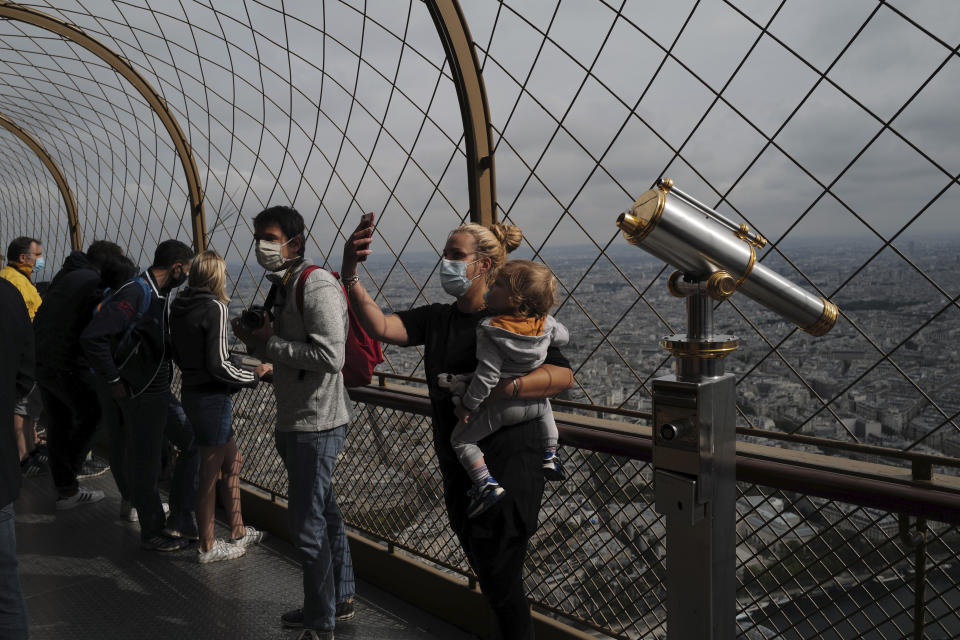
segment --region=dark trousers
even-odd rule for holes
[[[111,471],[122,500],[133,503],[133,495],[130,478],[130,467],[132,455],[132,442],[118,402],[112,397],[106,384],[98,380],[95,384],[101,408],[101,421],[108,434],[109,440],[109,459]]]
[[[51,473],[55,487],[62,492],[78,488],[77,476],[101,417],[101,410],[93,375],[87,370],[65,370],[58,372],[38,372],[38,380],[44,405],[48,418],[46,426]]]
[[[450,443],[449,431],[435,428],[434,441],[440,467],[444,480],[444,495],[452,527],[477,577],[479,585],[496,619],[501,639],[506,640],[531,640],[535,637],[530,608],[523,582],[524,561],[529,541],[537,527],[544,486],[542,463],[542,431],[536,422],[503,426],[480,443],[490,472],[506,490],[502,500],[486,512],[475,518],[467,518],[466,512],[469,501],[466,491],[472,486]]]
[[[28,638],[28,626],[26,606],[19,579],[16,554],[16,543],[13,502],[0,507],[0,638],[7,640],[20,640]]]
[[[523,568],[529,540],[528,536],[481,538],[466,535],[458,537],[472,567],[477,575],[478,583],[496,617],[502,640],[532,640],[534,636],[530,607],[523,583]]]
[[[164,434],[167,441],[178,449],[177,461],[174,466],[170,490],[170,514],[167,521],[167,526],[189,536],[196,536],[198,532],[195,514],[199,477],[200,458],[194,430],[178,398],[171,393],[168,400],[167,417]]]
[[[159,484],[164,444],[168,440],[180,449],[174,470],[170,496],[171,518],[177,521],[173,525],[184,533],[195,534],[196,524],[193,518],[199,471],[199,457],[190,426],[184,417],[178,401],[168,391],[144,393],[134,398],[121,398],[113,401],[119,411],[120,424],[115,426],[114,433],[118,440],[112,448],[120,459],[126,454],[126,470],[118,476],[118,487],[124,483],[137,510],[143,541],[160,534],[167,524],[159,493]]]

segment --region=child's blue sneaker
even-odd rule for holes
[[[560,458],[553,451],[545,453],[542,466],[545,479],[549,481],[561,481],[565,479],[565,476]]]
[[[488,477],[484,484],[472,488],[467,492],[471,499],[467,511],[468,517],[473,518],[478,516],[486,511],[500,500],[505,491],[494,478]]]

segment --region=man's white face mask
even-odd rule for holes
[[[290,242],[294,239],[292,238],[285,243],[275,242],[264,240],[257,240],[255,246],[256,257],[258,264],[267,270],[272,272],[281,271],[288,260],[283,257],[282,247]]]

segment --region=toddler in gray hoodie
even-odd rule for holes
[[[439,384],[453,389],[460,402],[455,410],[459,421],[451,436],[451,444],[475,486],[470,491],[469,517],[475,517],[488,509],[502,497],[504,490],[489,473],[477,442],[501,427],[540,418],[544,450],[544,473],[548,479],[562,479],[562,470],[557,456],[558,432],[548,399],[513,399],[483,404],[491,391],[501,379],[523,376],[544,364],[549,346],[562,346],[569,341],[569,331],[548,313],[556,301],[556,280],[545,265],[525,260],[510,260],[502,266],[485,296],[487,307],[498,315],[484,319],[477,328],[477,367],[467,386],[465,377],[440,374]],[[514,394],[519,389],[514,381]]]

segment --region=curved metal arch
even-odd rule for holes
[[[34,151],[52,175],[62,195],[67,211],[71,248],[75,250],[82,250],[82,238],[79,226],[76,201],[62,171],[52,157],[38,141],[31,135],[3,114],[0,114],[0,125],[21,139],[30,149]]]
[[[496,190],[494,164],[494,149],[488,102],[482,75],[467,23],[458,0],[427,0],[426,4],[437,29],[448,60],[459,100],[465,135],[471,221],[490,226],[496,222]]]
[[[135,87],[159,117],[171,138],[182,165],[186,177],[191,205],[192,228],[196,250],[201,251],[206,248],[206,236],[203,206],[203,195],[198,172],[189,143],[178,123],[162,97],[130,63],[78,27],[36,10],[12,2],[0,1],[0,17],[21,21],[55,33],[83,47],[104,61]]]

